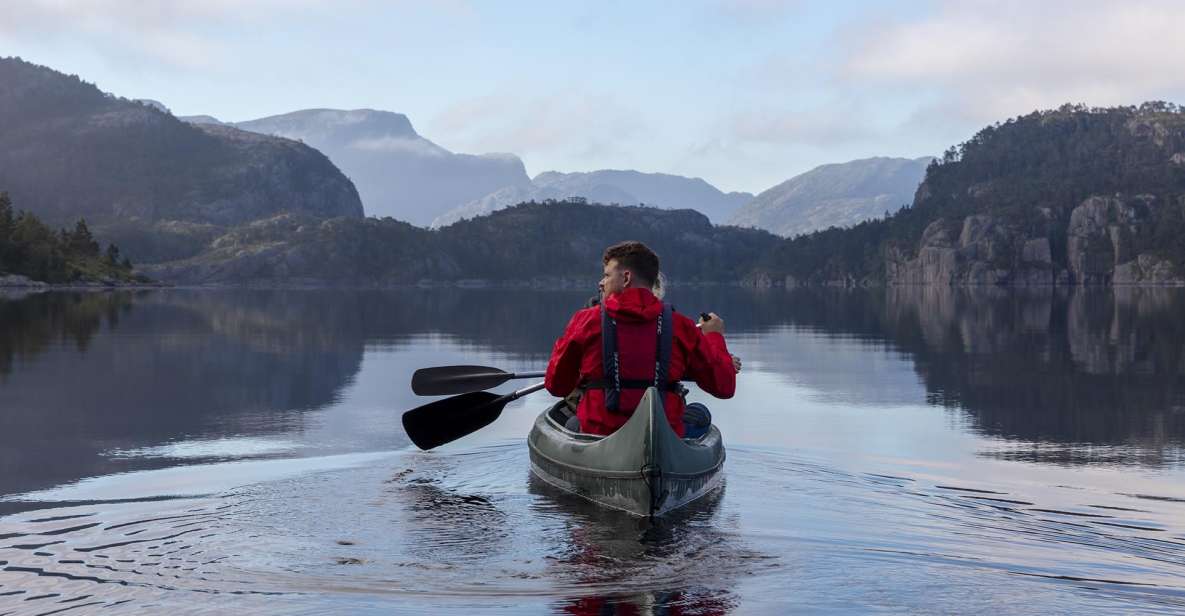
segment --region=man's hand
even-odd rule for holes
[[[731,355],[732,364],[734,368],[735,372],[739,373],[741,371],[742,363],[740,358],[735,355]]]
[[[701,316],[699,323],[701,331],[705,334],[715,332],[715,333],[724,334],[725,329],[723,319],[718,316],[717,314],[709,312],[707,313],[709,318],[705,319]]]

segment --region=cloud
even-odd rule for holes
[[[375,138],[356,139],[347,146],[358,150],[380,152],[401,152],[415,154],[423,156],[444,157],[449,152],[422,138],[381,137]]]
[[[882,136],[882,132],[866,121],[867,115],[851,105],[841,105],[804,110],[790,109],[749,111],[735,115],[731,123],[731,134],[735,139],[746,142],[827,147],[877,139]]]
[[[0,32],[26,32],[31,29],[37,34],[52,30],[61,31],[106,29],[153,30],[172,29],[199,22],[247,17],[252,18],[281,11],[328,4],[328,0],[52,0],[14,0],[5,3],[5,19],[0,22]]]
[[[627,155],[631,140],[646,134],[647,128],[639,108],[622,104],[615,95],[571,91],[558,94],[529,97],[510,94],[501,94],[471,98],[450,106],[431,121],[432,134],[444,136],[461,151],[512,151],[522,155],[543,154],[592,161]]]
[[[0,22],[0,40],[43,41],[47,39],[83,42],[96,52],[122,59],[130,58],[157,62],[170,67],[189,69],[207,69],[229,60],[215,32],[228,24],[259,21],[283,14],[329,4],[327,0],[16,0],[4,3],[4,15]]]
[[[875,85],[889,90],[927,92],[934,97],[930,111],[947,115],[949,119],[985,123],[1068,102],[1081,102],[1098,106],[1139,103],[1145,100],[1185,95],[1185,74],[1179,67],[1185,48],[1180,32],[1185,31],[1185,2],[1151,0],[1116,3],[1093,0],[1070,2],[1021,2],[1014,0],[987,2],[966,0],[939,3],[935,13],[912,20],[871,20],[847,32],[840,40],[840,78],[850,84]]]

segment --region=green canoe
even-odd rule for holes
[[[640,516],[659,516],[683,506],[711,492],[720,484],[725,452],[720,432],[714,424],[703,437],[696,439],[681,439],[670,426],[663,411],[662,397],[655,388],[649,388],[627,423],[611,435],[601,436],[572,432],[562,427],[558,404],[539,415],[528,438],[532,472],[547,483],[602,505]]]

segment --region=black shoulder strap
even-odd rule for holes
[[[662,312],[657,322],[656,363],[654,384],[661,391],[665,390],[669,375],[673,338],[674,323],[673,318],[673,310],[670,304],[664,302]]]
[[[623,387],[643,389],[652,385],[663,391],[677,391],[680,387],[677,382],[673,383],[668,381],[673,341],[674,320],[672,307],[664,301],[662,312],[657,320],[655,377],[653,382],[641,382],[631,379],[624,382],[621,378],[615,320],[610,317],[603,304],[600,308],[601,321],[603,381],[590,382],[586,386],[594,388],[603,387],[605,391],[605,403],[607,410],[615,412],[619,410],[620,391]]]
[[[619,406],[619,399],[621,386],[616,328],[616,323],[609,315],[603,303],[600,306],[602,347],[602,367],[605,381],[607,385],[605,389],[605,404],[607,409],[611,411],[617,411]]]

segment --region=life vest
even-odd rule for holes
[[[620,364],[616,321],[609,314],[603,304],[600,306],[603,379],[589,381],[584,384],[584,388],[597,388],[605,390],[605,408],[610,412],[622,414],[631,414],[633,409],[621,410],[619,402],[621,389],[644,389],[655,387],[662,392],[673,391],[682,395],[686,391],[678,381],[668,381],[669,377],[674,327],[673,308],[664,302],[656,324],[655,367],[653,380],[624,378],[620,373]]]

